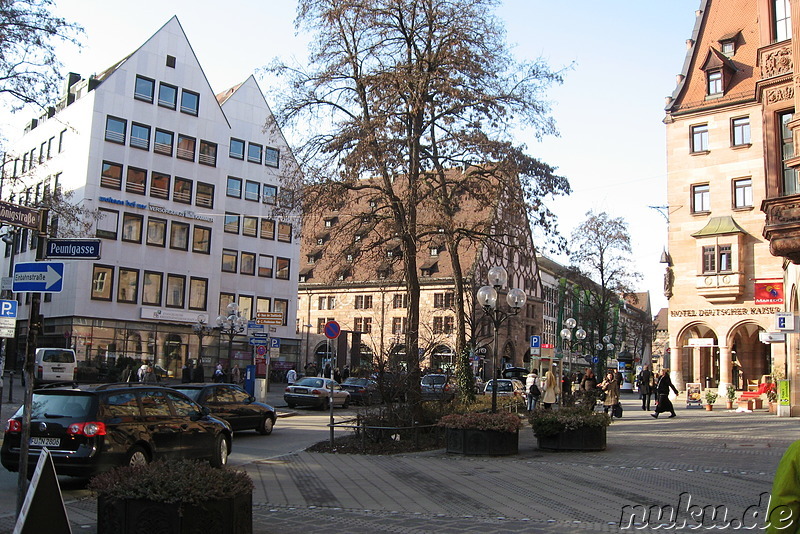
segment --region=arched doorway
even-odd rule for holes
[[[762,376],[771,374],[770,345],[762,343],[759,338],[759,333],[765,330],[755,323],[744,323],[734,327],[729,336],[729,344],[731,348],[732,370],[732,382],[738,390],[747,390],[748,381],[759,381]]]
[[[441,369],[444,373],[453,374],[455,371],[455,361],[453,349],[445,345],[438,345],[433,349],[431,356],[431,369],[436,370]]]
[[[325,366],[329,364],[335,368],[336,348],[332,343],[322,342],[316,346],[314,353],[314,359],[316,367],[315,371],[318,375],[320,371],[324,370]]]
[[[720,380],[719,344],[717,335],[708,325],[701,323],[694,323],[686,327],[679,335],[676,349],[681,351],[681,368],[672,370],[678,372],[686,383],[700,383],[704,387],[716,387]]]

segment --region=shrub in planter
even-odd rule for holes
[[[606,429],[611,423],[610,417],[604,413],[595,412],[582,405],[572,407],[562,407],[556,410],[537,409],[528,416],[534,433],[538,440],[539,448],[559,450],[604,450],[606,445]]]
[[[94,477],[89,484],[89,489],[98,496],[98,533],[171,532],[182,533],[187,532],[252,533],[252,481],[246,473],[226,468],[214,468],[204,462],[184,460],[175,462],[158,461],[142,466],[117,468]]]
[[[520,417],[513,413],[504,411],[495,413],[475,413],[453,414],[445,416],[439,421],[438,425],[446,429],[446,442],[447,452],[471,455],[503,455],[516,454],[518,450],[518,432],[522,425]]]

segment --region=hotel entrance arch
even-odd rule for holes
[[[678,352],[678,357],[674,359],[675,368],[671,370],[673,375],[678,374],[683,380],[679,383],[700,383],[704,387],[715,387],[719,385],[721,375],[720,362],[720,349],[716,333],[706,323],[693,323],[688,325],[680,332],[676,349],[673,353]]]
[[[759,333],[765,331],[761,326],[751,321],[747,321],[733,326],[728,336],[728,343],[732,365],[730,382],[739,390],[747,390],[748,381],[757,383],[763,375],[771,375],[771,354],[770,345],[762,343],[759,338]]]

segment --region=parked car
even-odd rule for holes
[[[234,431],[252,429],[263,435],[271,434],[277,417],[275,409],[270,405],[258,402],[238,385],[214,383],[188,383],[171,386],[176,390],[184,394],[202,406],[207,407],[213,416],[223,419],[228,422]]]
[[[338,383],[331,379],[322,377],[306,377],[285,388],[284,399],[290,409],[296,406],[308,406],[320,408],[324,410],[330,408],[331,385],[333,389],[333,406],[340,406],[346,409],[350,403],[350,396],[349,392],[343,389]]]
[[[370,405],[381,400],[381,396],[377,381],[365,378],[349,377],[341,385],[342,388],[350,393],[350,398],[353,403],[365,405]]]
[[[57,474],[86,477],[117,466],[145,464],[158,459],[205,459],[215,466],[224,466],[231,450],[232,429],[225,421],[212,417],[209,411],[179,392],[164,387],[132,383],[117,384],[62,386],[38,389],[33,393],[28,461],[28,474],[32,474],[42,448],[46,446],[51,453]],[[24,406],[20,408],[7,423],[0,455],[0,462],[9,471],[19,471],[20,442]]]
[[[510,379],[516,379],[520,380],[524,382],[529,372],[527,369],[518,367],[511,367],[501,370],[501,378]]]
[[[494,383],[497,382],[497,396],[513,396],[524,397],[525,393],[525,386],[520,380],[514,379],[498,379],[496,380],[490,380],[486,383],[484,393],[490,396],[493,392]]]
[[[34,384],[37,386],[43,383],[50,382],[60,382],[73,381],[77,379],[77,366],[75,352],[73,349],[65,348],[49,348],[45,347],[36,349],[35,354],[35,369]]]
[[[457,387],[454,377],[443,374],[429,374],[422,377],[421,382],[421,396],[422,400],[436,400],[451,401],[455,396]]]

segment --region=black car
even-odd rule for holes
[[[57,474],[86,477],[117,466],[145,464],[158,459],[203,459],[215,466],[225,466],[231,449],[232,429],[225,421],[210,416],[209,411],[179,392],[163,387],[133,383],[67,386],[44,388],[34,391],[31,415],[28,467],[29,477],[33,472],[41,450],[45,446],[51,453]],[[0,462],[9,471],[19,471],[20,442],[24,406],[20,408],[7,424],[0,454]]]
[[[271,434],[277,417],[275,409],[267,404],[258,402],[238,385],[224,384],[189,383],[171,386],[176,390],[183,393],[201,405],[208,408],[213,416],[226,420],[231,426],[234,431],[252,429],[263,435]]]
[[[381,394],[379,390],[379,386],[377,381],[365,378],[350,377],[340,384],[343,390],[347,390],[350,394],[351,401],[357,404],[370,405],[377,401],[380,402]]]

